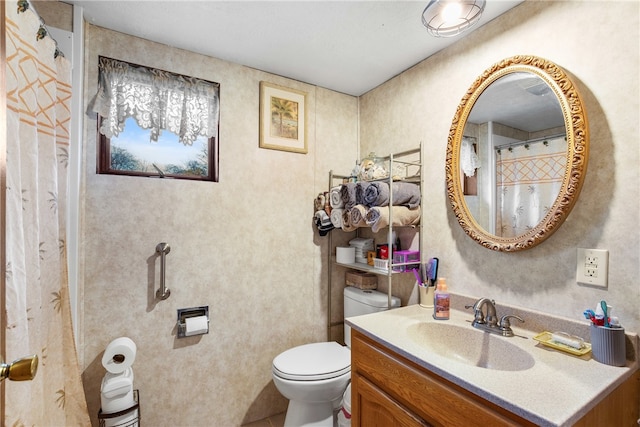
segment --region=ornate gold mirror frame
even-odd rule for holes
[[[508,252],[526,249],[536,246],[555,232],[564,221],[575,204],[581,189],[587,169],[589,136],[586,112],[577,89],[565,71],[557,65],[547,60],[533,56],[514,56],[494,64],[475,80],[462,99],[457,109],[449,132],[446,159],[446,173],[447,191],[451,206],[456,217],[463,230],[477,243],[491,250]],[[482,93],[496,80],[508,74],[517,72],[533,73],[545,82],[557,97],[563,114],[566,132],[567,148],[566,166],[560,191],[554,203],[537,226],[518,236],[506,238],[490,234],[480,226],[471,214],[465,201],[460,173],[461,161],[460,153],[464,129],[473,106]]]

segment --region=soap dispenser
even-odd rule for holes
[[[446,279],[441,277],[437,279],[436,289],[434,293],[434,312],[433,317],[437,320],[448,320],[450,316],[450,294],[448,293]]]

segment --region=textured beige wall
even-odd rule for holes
[[[98,54],[221,83],[220,179],[217,183],[96,175],[96,115],[88,114],[85,127],[82,225],[83,283],[84,288],[81,360],[85,390],[94,422],[99,406],[99,385],[104,372],[100,362],[103,349],[115,338],[128,335],[139,348],[134,366],[136,387],[140,389],[143,424],[152,426],[237,425],[286,410],[286,402],[271,383],[271,359],[294,345],[326,340],[326,238],[319,238],[312,221],[315,194],[326,189],[329,168],[348,170],[357,156],[357,98],[322,89],[227,62],[87,25],[85,48],[85,103],[96,93]],[[259,81],[263,80],[308,92],[308,155],[258,148]],[[211,319],[209,335],[176,339],[176,309],[208,304]],[[158,286],[159,262],[154,252],[158,242],[168,242],[172,248],[166,259],[167,286],[171,289],[171,298],[160,302],[153,297]]]
[[[640,332],[640,274],[639,113],[639,24],[640,2],[541,2],[527,1],[444,50],[361,97],[361,152],[387,152],[390,146],[400,149],[409,148],[423,140],[425,164],[423,248],[427,257],[438,256],[441,262],[440,273],[448,277],[450,291],[480,297],[492,297],[499,303],[508,303],[581,320],[583,311],[603,299],[607,300],[628,330]],[[591,135],[588,171],[581,195],[571,214],[559,230],[541,245],[520,253],[497,253],[481,247],[465,235],[453,215],[446,195],[444,167],[448,132],[458,103],[475,78],[496,61],[518,54],[537,55],[557,63],[572,75],[585,101]],[[610,253],[609,289],[601,290],[577,285],[575,281],[577,247],[609,249]]]
[[[114,338],[125,335],[137,342],[136,385],[140,390],[145,425],[236,425],[284,410],[286,403],[271,384],[271,359],[282,350],[303,343],[326,339],[326,239],[314,234],[311,222],[312,198],[327,186],[327,171],[348,172],[357,156],[358,99],[214,59],[137,39],[87,25],[85,99],[95,93],[98,54],[221,82],[221,176],[218,184],[95,175],[95,119],[88,116],[84,148],[82,239],[84,294],[81,355],[86,392],[94,419],[98,404],[102,349]],[[602,298],[607,299],[628,329],[640,332],[638,275],[640,262],[639,141],[639,2],[527,2],[362,97],[360,122],[361,153],[374,151],[382,155],[424,145],[425,200],[423,245],[427,255],[441,258],[441,274],[448,276],[451,290],[575,318]],[[494,62],[516,54],[535,54],[556,62],[574,76],[586,102],[591,131],[591,154],[587,178],[579,200],[563,227],[540,246],[521,253],[501,254],[482,248],[465,236],[452,215],[445,193],[444,168],[447,133],[458,101],[475,77]],[[303,155],[258,149],[258,89],[260,79],[309,92],[309,154]],[[575,282],[576,247],[610,249],[610,285],[606,291],[578,286]],[[176,340],[174,326],[177,308],[209,304],[211,311],[211,332],[206,336]],[[173,295],[164,302],[153,300],[159,271],[153,248],[163,240],[173,247],[167,258],[167,279]],[[333,321],[340,317],[340,292],[335,293]],[[408,292],[403,283],[397,292]]]

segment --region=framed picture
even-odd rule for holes
[[[306,138],[306,93],[260,81],[260,140],[259,144],[260,148],[272,149],[306,154],[308,150]]]

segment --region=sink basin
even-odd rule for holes
[[[481,331],[470,326],[461,326],[447,323],[423,322],[408,326],[407,335],[412,341],[443,357],[465,364],[487,369],[506,371],[519,371],[528,369],[534,366],[536,360],[527,352],[508,341],[514,339],[522,339],[517,337],[507,338]]]

